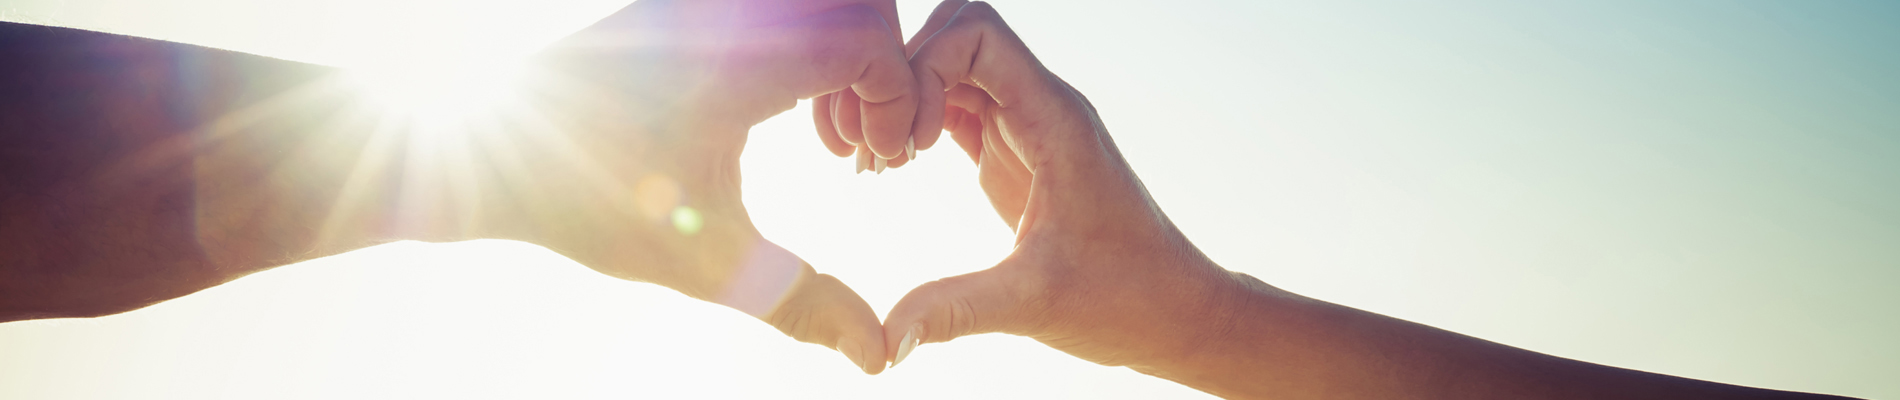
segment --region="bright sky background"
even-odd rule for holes
[[[1900,3],[1759,1],[1440,2],[1134,1],[1074,2],[999,0],[997,6],[1048,66],[1090,97],[1155,197],[1195,242],[1218,262],[1296,292],[1559,356],[1721,382],[1868,397],[1900,396],[1900,182]],[[834,351],[792,341],[744,314],[653,286],[610,279],[530,244],[482,241],[452,244],[392,244],[270,271],[147,309],[99,319],[0,324],[0,399],[299,398],[1194,398],[1203,394],[1126,370],[1095,366],[1018,337],[986,335],[922,347],[898,369],[865,377]],[[947,141],[917,163],[882,175],[851,175],[852,161],[827,155],[801,107],[755,128],[743,162],[747,205],[765,235],[855,287],[880,314],[917,283],[990,266],[1008,251],[1011,236],[978,192],[971,163]],[[0,19],[77,27],[180,41],[339,66],[443,60],[471,62],[523,53],[620,8],[619,1],[437,0],[0,0]],[[935,2],[900,1],[906,29],[915,29]]]

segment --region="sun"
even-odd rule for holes
[[[414,59],[371,64],[346,70],[344,79],[379,111],[411,120],[420,125],[463,125],[474,119],[493,114],[516,100],[519,92],[524,62],[515,59],[496,57],[486,58],[454,57],[450,58]]]

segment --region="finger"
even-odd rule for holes
[[[811,100],[811,107],[813,111],[813,120],[818,134],[822,142],[831,153],[839,157],[851,156],[855,150],[853,146],[842,139],[831,117],[831,101],[832,95],[827,94],[816,97]]]
[[[885,368],[884,360],[883,331],[875,313],[859,295],[835,277],[826,274],[808,273],[787,296],[783,304],[762,319],[795,340],[829,347],[845,355],[857,368],[868,374],[877,374]]]
[[[879,62],[866,69],[866,76],[852,86],[850,91],[856,92],[860,100],[862,129],[866,144],[881,158],[891,159],[903,156],[911,145],[912,125],[918,97],[915,88],[915,79],[906,62],[895,63]]]
[[[960,108],[970,113],[979,114],[998,103],[985,91],[976,87],[958,83],[945,92],[945,100],[947,105]]]
[[[982,141],[983,129],[981,115],[995,105],[994,100],[983,90],[964,84],[958,84],[946,92],[946,101],[950,107],[946,107],[945,129],[951,130],[954,139],[974,161],[980,160],[984,143]]]
[[[905,45],[907,55],[914,55],[926,40],[944,27],[963,5],[967,4],[967,0],[946,0],[938,5],[933,11],[924,24]],[[931,128],[927,125],[913,128],[912,133],[914,149],[930,149],[940,138],[941,130]],[[922,95],[929,95],[934,93],[924,92],[920,89],[918,93]]]
[[[721,287],[709,300],[739,310],[764,321],[796,340],[822,345],[840,351],[864,372],[873,373],[883,370],[877,361],[883,356],[881,326],[875,314],[864,300],[834,277],[816,273],[810,265],[785,249],[759,237],[748,250],[741,263],[718,277]]]
[[[862,132],[871,132],[872,140],[860,141],[887,158],[898,154],[906,143],[911,118],[915,111],[915,82],[902,47],[882,12],[873,7],[857,4],[836,8],[808,17],[768,26],[753,28],[736,36],[744,39],[721,65],[739,72],[730,79],[720,83],[728,92],[775,103],[782,98],[809,98],[846,89],[861,101],[853,102],[833,95],[832,111],[834,124],[841,127],[851,126],[844,119],[849,111]],[[850,133],[840,128],[840,136],[852,143]]]
[[[867,170],[874,170],[876,156],[870,153],[868,149],[862,146],[858,146],[855,151],[855,160],[856,164],[854,173],[861,173]]]
[[[1074,97],[1062,83],[1046,71],[988,3],[978,1],[963,5],[944,27],[924,41],[910,61],[917,78],[920,93],[939,94],[962,82],[972,82],[987,94],[1005,115],[1039,116],[1037,129],[1021,132],[1025,137],[1012,137],[1012,144],[1029,149],[1048,149],[1056,152],[1088,147],[1069,144],[1041,146],[1042,135],[1063,134],[1090,140],[1093,126],[1084,113],[1074,109]],[[921,97],[913,131],[937,130],[943,123],[946,96],[930,95]]]
[[[906,156],[900,155],[899,157],[887,160],[886,159],[887,168],[897,168],[901,167],[909,162],[910,158]]]
[[[855,146],[862,146],[865,142],[862,121],[862,108],[858,106],[861,101],[855,92],[847,88],[832,94],[834,101],[832,110],[834,124],[842,140]]]
[[[902,43],[886,28],[883,34],[890,35],[882,40],[867,38],[857,43],[868,56],[859,75],[850,84],[850,92],[858,98],[859,122],[863,143],[876,155],[886,160],[903,156],[910,143],[911,126],[916,108],[916,80],[910,69]],[[847,17],[860,19],[858,25],[875,24],[881,27],[888,26],[883,14],[869,7],[855,6],[840,9]],[[852,102],[844,98],[838,103],[843,108],[850,108]]]
[[[968,0],[947,0],[940,3],[932,12],[921,27],[905,45],[907,55],[914,55],[925,39],[933,35],[943,27],[957,12],[963,5],[967,4]]]
[[[843,7],[830,13],[839,14],[834,18],[848,21],[861,29],[873,25],[881,27],[881,32],[860,33],[854,35],[861,39],[845,45],[861,46],[856,50],[868,54],[858,76],[849,83],[850,89],[841,92],[852,94],[836,103],[840,111],[852,110],[856,112],[837,112],[841,119],[838,126],[847,127],[855,123],[861,141],[854,143],[866,146],[878,157],[886,160],[903,156],[910,145],[911,124],[916,108],[915,78],[911,72],[901,38],[901,30],[897,24],[894,2],[875,2]],[[835,47],[824,50],[836,51]],[[852,97],[860,100],[853,103]]]
[[[865,67],[861,76],[842,92],[852,94],[836,102],[840,109],[855,109],[855,112],[841,112],[839,126],[850,126],[857,131],[856,137],[862,139],[854,143],[870,149],[872,153],[886,160],[906,157],[910,146],[909,129],[915,110],[914,76],[910,72],[907,60],[908,52],[889,54],[891,50],[902,51],[902,36],[894,2],[886,0],[861,1],[857,8],[845,11],[864,18],[862,9],[866,6],[876,11],[876,20],[884,24],[891,40],[886,42],[897,47],[875,46],[868,50],[885,52],[885,56],[872,58]]]
[[[980,162],[983,152],[983,124],[979,116],[960,108],[954,107],[946,107],[945,129],[951,132],[953,140],[959,145],[974,162]]]
[[[895,367],[922,343],[944,342],[961,336],[991,332],[1008,332],[1018,322],[1023,298],[1011,289],[1012,285],[997,268],[928,282],[914,289],[904,296],[888,314],[883,326],[886,354],[890,355],[891,367]]]
[[[777,1],[753,2],[748,4],[752,15],[748,16],[744,20],[765,23],[782,22],[785,16],[808,16],[827,10],[849,6],[863,6],[875,9],[886,23],[894,39],[901,40],[901,28],[895,2],[891,0],[801,0],[797,1]]]

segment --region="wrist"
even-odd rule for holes
[[[1186,384],[1212,375],[1226,373],[1223,360],[1233,357],[1248,336],[1246,324],[1250,315],[1257,312],[1264,302],[1272,302],[1278,289],[1246,274],[1226,270],[1210,261],[1202,261],[1200,266],[1199,283],[1192,299],[1186,302],[1191,308],[1179,312],[1192,320],[1177,324],[1177,330],[1170,335],[1169,340],[1157,342],[1168,343],[1150,361],[1141,365],[1129,365],[1136,371]]]

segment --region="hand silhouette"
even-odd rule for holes
[[[1227,272],[1201,264],[1204,259],[1160,212],[1123,158],[1087,99],[1043,67],[988,4],[948,1],[940,5],[909,45],[914,51],[911,61],[922,94],[914,135],[921,138],[926,131],[949,130],[953,138],[979,166],[979,180],[997,213],[1016,231],[1016,251],[991,269],[926,283],[907,294],[886,316],[885,337],[894,367],[919,343],[942,342],[971,333],[1000,332],[1027,336],[1081,358],[1102,364],[1140,367],[1193,352],[1191,339],[1209,333],[1190,331],[1219,316],[1197,314],[1202,302],[1217,301],[1207,288],[1238,283]]]
[[[749,219],[740,196],[739,158],[750,126],[794,106],[797,100],[839,90],[856,94],[864,123],[875,136],[906,137],[915,108],[914,83],[898,35],[894,4],[887,0],[721,1],[648,1],[639,2],[555,44],[539,56],[546,78],[529,86],[550,117],[551,134],[525,135],[502,147],[514,150],[514,160],[536,175],[504,184],[502,220],[516,221],[517,238],[546,246],[608,275],[664,285],[696,298],[719,302],[760,317],[795,339],[838,349],[869,374],[883,370],[885,357],[879,321],[865,302],[835,277],[817,273],[793,255],[762,238]]]

